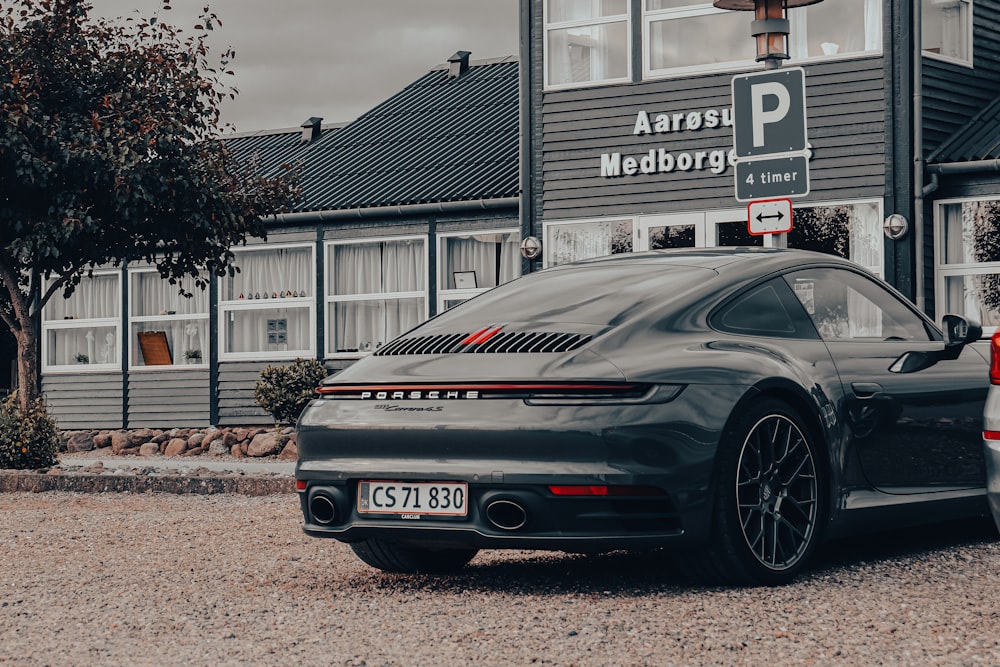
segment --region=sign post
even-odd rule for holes
[[[763,61],[765,70],[759,73],[734,77],[732,81],[734,125],[736,200],[752,202],[748,207],[748,229],[751,234],[773,234],[774,244],[780,248],[788,245],[785,233],[791,229],[791,202],[786,197],[801,197],[809,194],[808,161],[811,155],[807,139],[806,124],[804,70],[797,68],[781,69],[781,62],[788,58],[787,40],[790,24],[786,16],[787,9],[818,3],[823,0],[714,0],[713,5],[720,9],[754,12],[755,19],[751,24],[751,33],[757,44],[757,61]],[[780,231],[754,231],[769,227],[761,221],[785,215],[785,205],[773,202],[787,202],[788,228]],[[755,208],[779,206],[777,213],[759,210],[755,224]]]

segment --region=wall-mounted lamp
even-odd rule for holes
[[[892,240],[898,240],[902,238],[907,234],[909,226],[908,220],[902,214],[893,214],[884,219],[883,229],[885,236]]]
[[[533,236],[529,236],[524,238],[520,246],[522,257],[531,260],[537,259],[541,254],[541,250],[542,248],[540,240]]]
[[[757,61],[774,62],[789,58],[787,48],[787,37],[789,33],[789,22],[786,15],[786,9],[815,4],[823,0],[714,0],[713,5],[720,9],[755,12],[755,20],[751,24],[751,35],[757,40]]]

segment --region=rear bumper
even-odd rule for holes
[[[469,483],[468,515],[464,517],[402,516],[362,514],[357,511],[357,480],[336,483],[312,480],[299,494],[305,533],[315,537],[327,537],[349,542],[376,537],[459,547],[544,549],[582,552],[645,548],[689,542],[700,537],[699,531],[688,531],[686,527],[708,525],[698,516],[700,512],[688,506],[688,516],[682,516],[673,498],[649,477],[616,476],[603,482],[611,485],[640,486],[648,490],[641,496],[557,496],[548,489],[548,484],[528,483],[515,474],[502,482]],[[594,479],[570,476],[549,479],[550,484],[594,484]],[[707,508],[707,494],[697,503]]]
[[[984,440],[984,450],[986,462],[987,476],[987,495],[991,512],[999,531],[1000,529],[1000,441],[990,440]]]

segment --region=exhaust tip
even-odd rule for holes
[[[496,500],[487,505],[486,510],[486,516],[489,522],[494,526],[502,530],[513,531],[521,528],[527,523],[527,511],[519,504],[510,500]]]
[[[314,522],[321,525],[328,525],[334,522],[337,517],[337,511],[336,506],[332,498],[324,494],[316,494],[311,499],[309,505],[310,513]]]

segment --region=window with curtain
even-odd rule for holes
[[[544,246],[545,266],[553,266],[582,259],[614,254],[633,252],[633,221],[631,218],[546,224],[544,229],[545,239]]]
[[[805,207],[794,207],[793,212],[793,226],[787,237],[788,247],[810,250],[836,255],[849,259],[863,266],[879,276],[883,275],[883,250],[884,246],[881,210],[878,202],[864,202]]]
[[[753,13],[716,9],[711,2],[693,2],[689,0],[643,0],[644,74],[653,76],[754,66],[756,56],[756,44],[749,31]],[[820,59],[866,54],[876,54],[882,51],[882,0],[838,0],[789,9],[787,13],[790,24],[788,51],[791,60]]]
[[[482,232],[471,234],[444,234],[439,237],[440,250],[438,254],[439,274],[438,287],[439,313],[466,299],[519,276],[521,271],[520,240],[518,229],[493,232]]]
[[[419,237],[328,243],[326,247],[327,285],[327,356],[344,355],[355,356],[371,352],[423,321],[427,315],[426,271],[426,239]]]
[[[619,81],[628,81],[630,74],[629,0],[545,0],[545,84],[550,87]]]
[[[42,331],[43,335],[42,358],[43,370],[113,370],[121,368],[120,350],[121,346],[120,316],[121,310],[121,297],[120,274],[116,272],[95,272],[92,277],[84,277],[69,299],[64,299],[58,294],[53,297],[42,311]]]
[[[209,300],[207,291],[197,287],[193,278],[187,277],[175,284],[163,279],[154,268],[130,269],[129,278],[130,367],[135,368],[187,365],[204,365],[208,364],[209,323]],[[180,288],[191,294],[190,299],[181,295]],[[162,355],[164,344],[167,354]]]
[[[972,0],[923,0],[921,4],[922,48],[925,54],[972,64]]]
[[[967,316],[980,322],[988,333],[993,333],[1000,324],[1000,200],[970,200],[938,203],[936,207],[936,302],[938,315],[952,313]]]
[[[315,356],[315,310],[314,306],[315,264],[313,246],[267,246],[234,249],[239,273],[220,279],[220,334],[222,359],[284,359]]]

